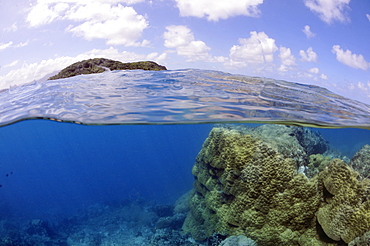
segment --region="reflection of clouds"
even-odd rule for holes
[[[36,83],[14,88],[0,93],[0,124],[8,124],[25,118],[43,118],[91,124],[143,124],[233,122],[255,122],[260,121],[299,124],[313,124],[343,126],[364,126],[370,123],[370,106],[341,97],[321,87],[297,84],[283,81],[253,77],[232,75],[218,72],[200,70],[156,71],[135,71],[118,71],[89,75],[83,75],[65,79]],[[360,83],[352,86],[368,90],[369,84]]]

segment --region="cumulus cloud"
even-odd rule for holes
[[[305,34],[307,38],[311,38],[315,36],[316,34],[312,32],[309,25],[305,25],[304,28],[303,30],[302,28],[303,33]]]
[[[300,50],[299,53],[301,57],[301,60],[305,62],[317,62],[317,54],[313,51],[312,47],[310,47],[306,50],[308,51]]]
[[[210,60],[211,58],[210,54],[208,53],[210,49],[203,41],[196,40],[193,34],[189,28],[185,26],[181,25],[172,25],[166,27],[167,30],[164,34],[164,39],[165,39],[164,43],[165,47],[170,48],[175,48],[178,55],[185,56],[188,58],[188,61],[205,60]]]
[[[148,22],[144,16],[140,15],[130,6],[124,6],[119,3],[134,4],[143,0],[128,0],[124,1],[112,0],[93,0],[89,1],[85,0],[38,0],[36,4],[30,9],[26,19],[31,27],[37,27],[43,25],[49,24],[57,20],[67,20],[80,23],[78,24],[69,26],[66,30],[84,38],[88,40],[97,39],[105,39],[109,45],[144,46],[150,43],[146,40],[139,42],[137,41],[141,36],[144,29],[148,28]]]
[[[101,57],[105,57],[111,59],[118,60],[124,62],[130,62],[140,60],[152,60],[162,64],[166,57],[165,53],[160,54],[155,52],[148,54],[138,54],[130,52],[120,52],[116,49],[112,47],[108,49],[94,49],[84,53],[78,55],[73,57],[67,56],[58,57],[53,59],[43,60],[37,63],[24,63],[21,68],[12,70],[7,74],[0,77],[1,84],[0,85],[0,89],[5,89],[15,85],[20,85],[34,81],[39,80],[50,74],[60,70],[67,66],[79,61],[86,59]]]
[[[367,19],[370,21],[370,14],[366,14]]]
[[[350,20],[346,11],[350,9],[349,4],[351,0],[304,0],[305,5],[313,12],[317,14],[318,14],[319,18],[325,22],[329,24],[333,22],[334,21],[347,22],[351,21]]]
[[[290,48],[282,47],[280,47],[280,52],[279,57],[281,61],[281,65],[278,69],[279,71],[284,72],[289,71],[287,70],[292,70],[295,65],[296,65],[295,61],[295,57],[291,54],[291,52]]]
[[[328,80],[328,78],[325,74],[321,74],[320,77],[320,78],[324,80]]]
[[[320,72],[319,68],[315,67],[308,69],[308,72],[315,74],[319,74]]]
[[[336,55],[336,59],[340,62],[344,64],[353,68],[365,70],[369,69],[370,65],[370,63],[366,61],[363,55],[352,54],[352,51],[348,50],[344,50],[338,45],[334,45],[332,48],[332,52]]]
[[[200,18],[205,18],[210,21],[217,21],[220,19],[226,19],[235,16],[242,15],[254,17],[258,17],[260,13],[258,6],[263,3],[263,0],[229,0],[225,1],[203,0],[176,0],[181,16],[192,16]]]
[[[230,58],[234,64],[240,64],[241,66],[245,66],[249,63],[255,63],[260,64],[266,62],[272,62],[274,58],[273,57],[274,51],[275,53],[278,49],[275,44],[275,40],[269,37],[263,32],[258,32],[252,31],[249,38],[239,38],[239,45],[234,45],[230,50]]]

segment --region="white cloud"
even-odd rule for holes
[[[358,82],[357,87],[362,90],[367,91],[369,90],[369,88],[366,84],[362,82]]]
[[[177,25],[166,26],[167,32],[164,33],[164,39],[165,39],[164,43],[165,47],[170,48],[175,48],[178,55],[185,56],[188,58],[188,61],[205,60],[210,60],[212,59],[209,53],[210,48],[202,41],[197,41],[189,28],[185,26],[180,25],[176,26]]]
[[[4,28],[3,30],[7,32],[14,32],[18,30],[18,27],[16,23],[12,24],[12,26]]]
[[[317,54],[313,51],[312,47],[310,47],[306,50],[308,51],[300,50],[299,53],[301,57],[301,60],[305,62],[317,62]]]
[[[23,47],[28,45],[28,41],[24,43],[15,44],[11,41],[7,43],[0,43],[0,51],[13,47],[14,48],[18,48]]]
[[[13,47],[18,48],[27,46],[29,43],[29,41],[25,41],[27,42],[22,42],[18,44],[14,45],[13,46]]]
[[[315,67],[308,69],[308,72],[315,74],[319,74],[320,73],[319,68]]]
[[[6,43],[0,43],[0,51],[3,50],[4,50],[11,47],[13,43],[11,40],[10,42]]]
[[[230,50],[230,56],[231,62],[235,64],[239,64],[239,66],[245,66],[249,63],[255,63],[260,64],[266,62],[272,62],[274,58],[273,57],[274,51],[275,53],[278,49],[275,44],[275,40],[269,37],[263,32],[259,32],[251,31],[250,34],[250,38],[239,38],[239,45],[234,45]]]
[[[324,80],[328,80],[328,78],[325,74],[321,74],[320,77],[320,78]]]
[[[344,64],[353,68],[359,69],[366,70],[370,68],[370,63],[365,60],[363,56],[363,55],[352,54],[352,52],[348,49],[344,51],[339,45],[334,45],[332,49],[332,52],[336,55],[336,59],[340,62]]]
[[[315,36],[316,34],[311,31],[310,26],[306,25],[305,25],[303,30],[302,28],[302,30],[306,36],[307,38],[311,38]]]
[[[229,0],[225,1],[203,0],[176,0],[181,16],[192,16],[200,18],[206,18],[210,21],[217,21],[220,19],[226,19],[235,16],[242,15],[254,17],[258,17],[260,13],[258,6],[263,3],[263,0]]]
[[[81,23],[74,25],[70,25],[66,30],[84,38],[88,40],[97,39],[105,39],[109,45],[142,46],[148,45],[149,41],[145,40],[138,42],[144,29],[148,28],[148,23],[144,16],[137,14],[133,7],[124,6],[119,3],[133,4],[144,0],[129,0],[125,1],[113,0],[93,0],[89,1],[85,0],[38,0],[36,4],[31,8],[26,19],[31,27],[37,27],[43,25],[49,24],[54,21],[59,20],[67,20]]]
[[[191,42],[195,40],[194,36],[190,29],[189,28],[185,26],[179,25],[177,26],[174,25],[170,26],[166,26],[167,32],[164,33],[165,42],[164,43],[165,47],[170,48],[176,48],[182,46],[186,46]]]
[[[344,89],[353,99],[361,101],[369,104],[370,102],[370,81],[366,82],[368,83],[364,82],[351,83],[344,88]],[[353,95],[355,95],[354,99],[353,96]]]
[[[292,70],[294,65],[296,65],[295,61],[295,57],[291,54],[291,52],[290,48],[282,47],[280,47],[280,52],[279,57],[281,61],[281,65],[278,69],[279,71],[284,72],[289,71],[287,70]]]
[[[0,76],[0,89],[5,89],[15,85],[20,85],[31,82],[35,80],[39,80],[49,74],[60,70],[69,65],[81,60],[99,57],[104,57],[110,59],[118,60],[124,62],[131,62],[139,60],[152,60],[161,63],[166,59],[166,54],[151,53],[146,55],[142,54],[138,54],[130,52],[120,52],[112,47],[108,49],[94,49],[90,51],[83,53],[73,57],[66,56],[58,57],[54,59],[42,60],[41,62],[28,64],[27,62],[23,64],[22,68],[12,70],[4,76]]]
[[[58,18],[62,18],[59,16],[63,13],[58,13],[56,9],[51,7],[50,9],[48,3],[43,3],[43,1],[38,1],[34,7],[33,5],[27,16],[26,20],[31,25],[29,26],[34,27],[51,23],[53,21]]]
[[[370,14],[366,14],[366,16],[370,22]]]
[[[350,9],[349,4],[351,0],[305,0],[304,2],[306,6],[307,7],[312,11],[318,15],[320,19],[329,24],[335,21],[345,22],[349,22],[350,20],[346,11]]]
[[[8,68],[16,66],[19,62],[19,60],[16,60],[12,62],[3,66],[4,68]]]

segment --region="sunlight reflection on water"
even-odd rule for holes
[[[370,128],[370,106],[335,94],[321,87],[300,84],[263,78],[229,74],[216,71],[187,69],[188,70],[156,71],[145,71],[139,70],[106,72],[99,74],[85,75],[15,87],[0,93],[0,125],[6,125],[21,120],[39,118],[50,119],[87,124],[169,124],[231,122],[264,122],[325,127],[357,127]]]

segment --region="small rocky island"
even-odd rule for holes
[[[112,60],[104,58],[93,58],[95,59],[84,60],[73,64],[67,67],[62,70],[56,75],[49,78],[48,80],[52,80],[71,77],[78,75],[84,74],[101,73],[105,71],[114,70],[135,70],[137,69],[159,71],[162,70],[167,70],[165,66],[160,65],[152,61],[144,61],[128,63],[123,63],[119,61]]]

